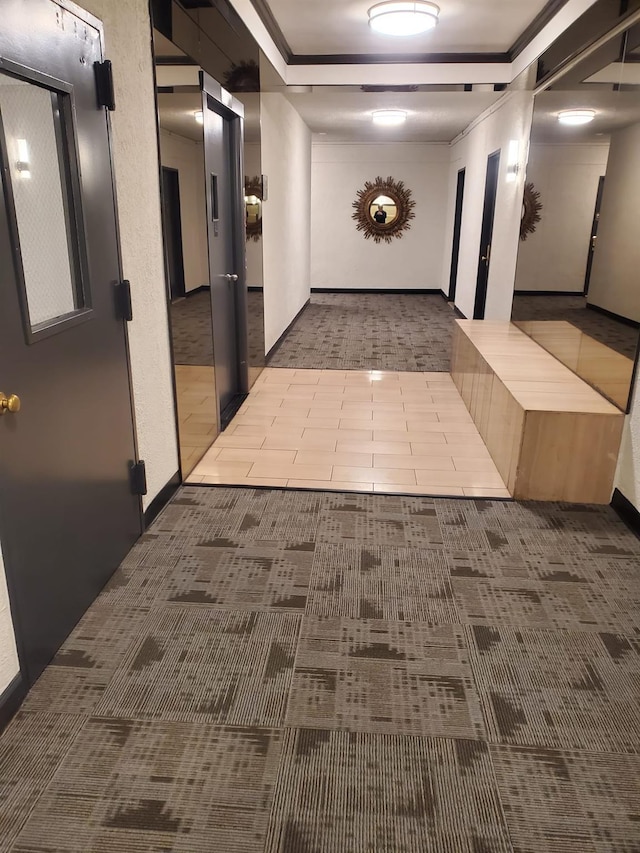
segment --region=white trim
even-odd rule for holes
[[[415,64],[368,64],[287,66],[287,84],[292,85],[389,85],[460,84],[511,83],[511,63],[451,63],[433,64],[417,63]]]

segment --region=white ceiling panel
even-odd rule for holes
[[[476,117],[500,98],[502,93],[490,92],[459,92],[369,93],[349,91],[343,92],[339,87],[315,88],[311,93],[299,94],[288,93],[287,97],[311,130],[317,134],[326,134],[325,141],[382,142],[450,142]],[[373,124],[371,114],[375,109],[394,108],[406,110],[408,114],[405,124],[395,127],[381,127]]]
[[[374,33],[368,26],[367,10],[374,4],[373,0],[268,0],[269,7],[294,54],[372,54],[442,52],[506,52],[546,5],[545,0],[440,0],[441,11],[439,23],[435,29],[422,35],[408,38],[394,38]]]
[[[598,141],[612,133],[640,121],[640,94],[636,92],[617,92],[600,90],[591,92],[549,91],[536,96],[531,140],[535,142],[565,143]],[[571,126],[561,125],[556,118],[561,110],[587,108],[596,110],[596,116],[593,122],[580,126]]]

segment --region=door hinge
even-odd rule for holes
[[[132,321],[133,317],[131,293],[131,288],[129,280],[124,280],[116,285],[116,291],[117,311],[119,316],[126,321]]]
[[[115,110],[115,97],[113,77],[112,64],[110,60],[106,60],[102,62],[94,62],[94,68],[96,84],[97,103],[99,107],[105,107],[110,111]]]
[[[130,472],[131,485],[133,494],[138,495],[146,495],[147,493],[146,468],[144,460],[140,460],[136,463],[131,463]]]

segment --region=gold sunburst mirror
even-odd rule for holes
[[[401,238],[404,231],[411,227],[410,221],[415,217],[415,202],[410,189],[406,187],[402,181],[395,181],[391,176],[385,179],[379,176],[373,182],[367,181],[363,189],[358,191],[357,198],[353,203],[354,212],[351,217],[357,222],[357,229],[364,234],[365,239],[372,239],[377,243],[382,242],[391,243],[394,238]]]
[[[540,201],[540,192],[536,191],[533,183],[527,183],[524,190],[523,203],[520,231],[520,238],[523,242],[527,239],[528,235],[535,232],[537,223],[541,220],[540,210],[544,207]]]
[[[263,193],[261,176],[255,176],[250,178],[245,177],[245,204],[246,226],[246,236],[247,240],[259,241],[262,234],[262,207]]]

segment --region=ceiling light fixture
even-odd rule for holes
[[[403,110],[391,109],[385,109],[372,112],[373,123],[384,126],[394,126],[402,124],[406,121],[407,116],[407,112]]]
[[[194,118],[197,123],[202,125],[204,123],[203,114],[203,110],[199,110],[194,112]]]
[[[370,7],[368,14],[370,27],[375,31],[382,34],[396,36],[413,36],[427,31],[437,26],[440,9],[436,4],[425,0],[414,0],[414,2],[402,2],[398,0],[388,0]]]
[[[590,109],[572,109],[561,111],[557,117],[559,122],[562,124],[575,126],[589,123],[594,120],[597,111]]]

